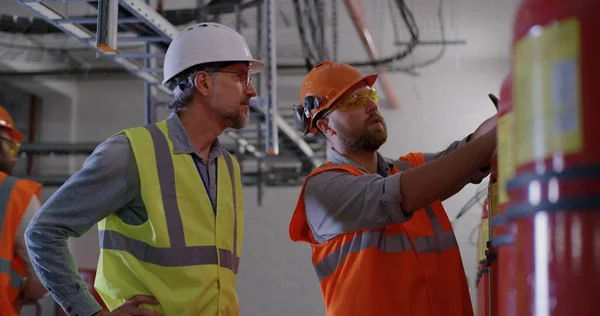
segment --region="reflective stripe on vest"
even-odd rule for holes
[[[427,214],[434,231],[434,236],[420,236],[413,239],[416,249],[419,254],[434,253],[440,253],[449,250],[458,246],[453,230],[448,231],[444,231],[431,206],[427,206],[425,209],[426,214]]]
[[[434,234],[433,236],[420,236],[413,239],[416,249],[419,254],[432,253],[440,253],[451,249],[458,246],[453,230],[444,231],[431,205],[427,205],[424,209],[432,226]],[[395,159],[394,164],[398,170],[406,171],[413,167],[410,163]]]
[[[318,262],[314,267],[318,276],[320,282],[334,273],[339,265],[343,264],[350,253],[357,253],[368,248],[376,248],[383,252],[400,252],[414,250],[410,239],[405,233],[397,235],[385,236],[385,229],[373,231],[368,231],[361,234],[356,234],[351,241],[344,243],[341,247]],[[444,232],[432,208],[428,205],[425,210],[433,227],[434,232],[434,236],[421,236],[413,239],[416,248],[416,252],[420,254],[433,253],[441,253],[454,248],[458,246],[453,230]]]
[[[403,234],[388,236],[385,235],[385,228],[380,230],[368,231],[361,234],[356,234],[351,241],[344,243],[341,247],[325,257],[314,266],[320,282],[335,272],[339,265],[343,264],[350,253],[357,253],[369,248],[376,248],[383,252],[401,252],[414,249],[407,235]]]
[[[2,236],[2,232],[4,225],[5,216],[11,194],[15,185],[18,180],[16,177],[6,176],[0,184],[0,236]]]
[[[16,272],[11,269],[11,262],[3,258],[0,258],[0,273],[5,273],[10,275],[10,286],[15,289],[18,290],[22,287],[23,277]]]
[[[3,231],[5,217],[8,206],[9,201],[14,187],[18,180],[18,178],[10,176],[6,176],[0,185],[0,238],[2,235],[2,229]],[[11,263],[8,259],[4,258],[0,258],[0,273],[7,273],[10,277],[10,286],[18,291],[20,289],[23,281],[23,277],[16,272],[11,269]]]
[[[319,243],[312,236],[312,230],[307,221],[304,200],[304,191],[308,179],[316,174],[330,170],[343,171],[355,176],[367,173],[352,164],[337,164],[327,163],[306,178],[290,223],[289,233],[292,240],[306,242],[312,245],[312,262],[317,273],[326,309],[328,315],[426,315],[473,316],[472,309],[465,272],[451,224],[441,202],[437,201],[415,212],[410,220],[402,223],[393,223],[380,228],[342,234],[323,243]],[[398,159],[390,175],[426,164],[423,153],[411,153]]]
[[[156,161],[163,205],[170,243],[170,248],[160,248],[151,246],[144,242],[131,238],[112,230],[99,230],[100,245],[101,249],[125,251],[141,261],[167,267],[179,267],[199,265],[215,265],[219,263],[216,246],[193,246],[189,247],[185,245],[183,224],[178,205],[175,184],[175,175],[173,163],[166,137],[156,125],[144,126],[150,133],[154,146]],[[231,270],[237,274],[240,259],[235,255],[237,251],[237,211],[236,184],[232,160],[229,152],[224,152],[223,157],[227,166],[232,185],[234,215],[233,238],[233,251],[219,248],[220,266]]]

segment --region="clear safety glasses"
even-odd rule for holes
[[[249,73],[240,72],[230,71],[218,70],[213,71],[215,72],[224,73],[233,74],[237,76],[240,80],[244,88],[244,90],[247,89],[250,84],[252,84],[252,82],[251,77]]]

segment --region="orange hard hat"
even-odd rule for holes
[[[318,132],[315,118],[318,114],[332,106],[338,99],[343,94],[350,88],[362,81],[366,83],[367,86],[372,87],[378,76],[377,74],[363,75],[355,68],[347,64],[329,61],[323,61],[314,67],[307,75],[304,80],[301,88],[300,101],[300,105],[294,107],[296,127],[306,135],[309,133],[315,134]]]
[[[18,130],[15,128],[13,119],[4,107],[0,105],[0,128],[5,128],[11,138],[15,143],[20,143],[23,138],[23,133]]]

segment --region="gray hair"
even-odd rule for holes
[[[175,78],[168,83],[168,87],[173,93],[173,99],[167,104],[167,108],[174,111],[179,111],[189,104],[193,96],[195,89],[195,77],[199,70],[195,70],[190,73],[179,76]]]
[[[167,83],[167,88],[173,92],[173,99],[167,104],[167,108],[175,111],[179,111],[188,105],[193,97],[196,86],[195,85],[195,78],[197,73],[201,71],[208,72],[208,73],[215,72],[219,69],[227,66],[231,64],[237,63],[240,61],[234,61],[230,62],[219,62],[209,63],[193,66],[183,71]]]

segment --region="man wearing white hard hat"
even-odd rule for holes
[[[166,120],[146,126],[126,129],[102,143],[86,161],[82,169],[72,176],[43,207],[27,229],[28,248],[37,273],[57,301],[69,315],[239,315],[239,305],[235,290],[243,234],[244,208],[239,164],[218,142],[217,137],[227,128],[241,129],[248,123],[250,99],[257,95],[249,76],[264,69],[264,64],[252,58],[245,39],[231,28],[215,23],[201,23],[187,28],[174,39],[167,51],[164,63],[164,84],[173,91],[172,113]],[[107,307],[104,311],[80,278],[67,246],[67,238],[81,236],[98,222],[101,253],[94,288]]]

